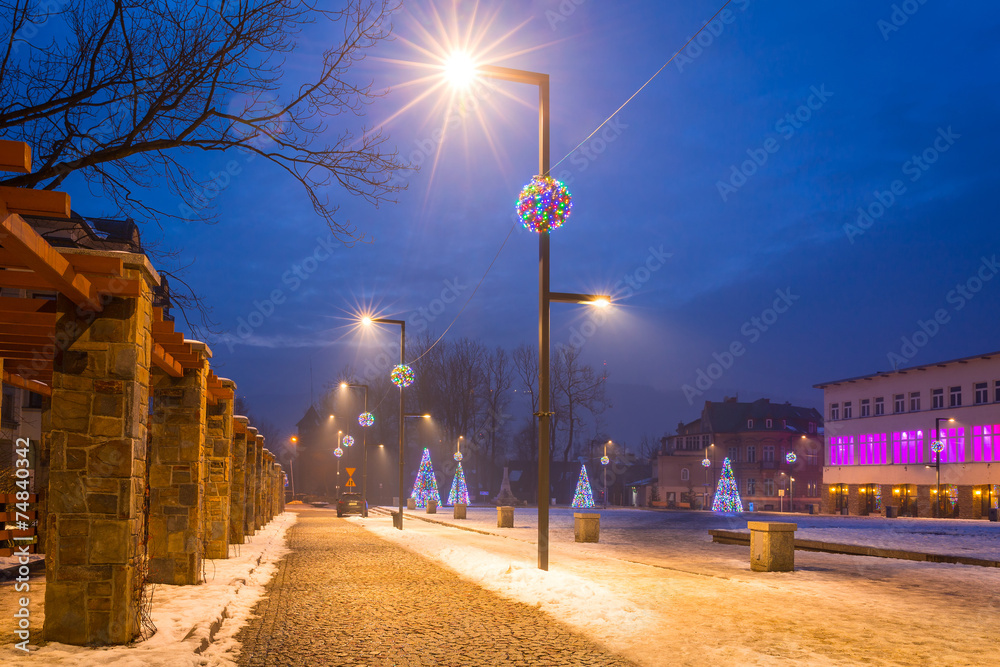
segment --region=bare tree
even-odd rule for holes
[[[539,410],[538,382],[539,374],[539,366],[537,350],[527,344],[521,343],[513,352],[512,357],[518,385],[530,398],[531,408],[530,423],[532,442],[537,443],[538,439],[536,414]]]
[[[553,386],[555,394],[553,405],[557,406],[553,420],[553,432],[557,431],[559,426],[565,430],[566,439],[563,449],[563,461],[569,461],[575,444],[576,433],[585,423],[583,418],[587,412],[595,418],[611,406],[605,392],[606,376],[597,374],[592,367],[581,363],[579,357],[579,350],[568,348],[556,356],[553,365]]]
[[[347,0],[339,10],[325,10],[315,0],[128,0],[46,3],[29,0],[0,0],[0,34],[8,34],[0,44],[0,130],[6,138],[27,141],[35,151],[37,170],[0,181],[2,185],[54,189],[75,172],[114,202],[122,216],[136,211],[143,217],[211,220],[211,201],[249,160],[264,159],[301,184],[316,213],[325,220],[338,240],[349,244],[364,237],[351,224],[340,221],[327,186],[337,186],[377,204],[400,188],[389,181],[402,164],[384,146],[386,138],[378,129],[354,128],[340,117],[362,117],[367,104],[380,95],[369,82],[355,81],[350,72],[372,47],[389,38],[394,0]],[[309,75],[293,82],[283,59],[296,48],[298,34],[311,22],[330,26],[329,35],[340,33]],[[222,174],[196,177],[183,158],[202,151],[242,153],[242,161],[231,161]],[[137,198],[134,188],[164,187],[184,202],[171,214]]]
[[[485,357],[486,393],[484,404],[485,410],[481,431],[484,435],[481,439],[483,456],[479,456],[479,464],[486,468],[487,479],[491,479],[494,471],[497,457],[497,442],[508,430],[509,415],[505,414],[511,399],[510,392],[514,377],[511,358],[504,348],[498,346]]]

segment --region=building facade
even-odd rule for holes
[[[820,503],[823,464],[822,415],[813,408],[771,403],[769,399],[741,403],[735,398],[726,398],[721,402],[705,402],[700,419],[678,425],[677,434],[666,438],[657,461],[659,495],[666,507],[699,509],[709,507],[726,458],[730,459],[745,509],[807,511],[808,505]]]
[[[855,514],[884,513],[887,505],[903,516],[977,518],[987,518],[991,507],[996,509],[1000,486],[1000,352],[929,364],[815,385],[824,391],[827,461],[823,476],[826,511]],[[941,453],[934,452],[934,442],[940,443]]]

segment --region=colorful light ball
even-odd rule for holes
[[[411,367],[404,364],[400,364],[393,367],[390,377],[391,381],[398,387],[403,388],[410,386],[414,381],[415,377]]]
[[[342,457],[344,453],[343,449],[338,446],[334,451],[334,455],[338,458]]]
[[[706,458],[701,461],[701,465],[706,468],[710,466],[712,464],[711,463],[710,459]]]
[[[342,443],[344,447],[351,447],[354,443],[354,439],[352,436],[348,435],[343,437]]]
[[[535,176],[521,191],[517,204],[517,213],[525,228],[538,233],[546,233],[563,225],[570,215],[572,208],[572,198],[566,186],[561,182],[547,176]]]
[[[793,452],[788,452],[790,453],[787,453],[785,458],[787,463],[792,464],[794,464],[797,459],[797,455]]]
[[[608,465],[610,461],[609,457],[605,455],[601,457],[601,464],[606,466],[607,465]]]
[[[932,441],[930,447],[933,452],[937,453],[941,453],[945,448],[945,443],[940,440]]]
[[[372,413],[368,412],[364,412],[359,415],[358,420],[359,425],[366,428],[372,426],[374,422],[374,417]]]
[[[460,462],[463,460],[463,456],[461,452],[456,452],[453,457],[455,461]]]

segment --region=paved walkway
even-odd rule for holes
[[[382,540],[330,510],[300,510],[298,522],[288,531],[288,543],[293,552],[283,559],[253,620],[237,635],[244,647],[238,663],[242,666],[300,665],[305,666],[365,665],[370,666],[478,665],[611,666],[631,664],[527,605],[505,599],[461,579],[457,575],[420,556]]]

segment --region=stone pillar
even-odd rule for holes
[[[263,504],[265,495],[264,490],[265,479],[264,462],[264,444],[265,436],[257,434],[256,438],[255,451],[255,477],[254,488],[255,492],[254,503],[255,507],[254,522],[254,530],[255,532],[264,526],[264,508]]]
[[[283,513],[284,507],[285,491],[283,470],[281,464],[275,463],[275,482],[274,486],[275,490],[273,516]]]
[[[257,445],[257,428],[248,425],[246,436],[246,450],[245,463],[246,467],[245,484],[244,536],[253,535],[256,531],[255,525],[256,507],[255,503],[256,495],[257,461],[256,457]]]
[[[934,516],[936,498],[936,494],[931,495],[931,488],[936,489],[936,485],[917,485],[916,504],[917,502],[917,516],[928,518]]]
[[[40,420],[41,439],[34,445],[37,447],[35,461],[35,492],[38,493],[36,508],[37,513],[36,528],[36,553],[43,554],[48,552],[47,540],[48,536],[47,526],[48,506],[48,496],[47,492],[51,465],[50,460],[51,404],[51,397],[44,396]],[[0,370],[2,370],[2,359],[0,359]]]
[[[228,558],[230,511],[230,490],[232,479],[233,399],[223,398],[207,407],[206,467],[207,482],[205,486],[206,509],[204,517],[205,557],[211,559]],[[235,383],[229,380],[222,380],[223,387],[235,389]]]
[[[184,369],[183,377],[175,378],[158,372],[153,394],[149,516],[149,582],[188,585],[200,583],[204,555],[205,467],[206,413],[208,362],[212,352],[203,343],[192,346],[199,359],[196,367]]]
[[[233,421],[232,470],[232,481],[230,489],[230,521],[229,544],[242,544],[244,540],[246,496],[246,443],[248,419],[244,416],[234,416]]]
[[[847,503],[848,511],[851,516],[859,516],[861,513],[861,485],[850,484],[848,487]]]
[[[263,509],[262,518],[262,525],[269,523],[272,516],[274,483],[273,482],[274,455],[268,450],[264,448],[263,455],[263,478],[264,482],[262,494],[262,505]]]
[[[957,492],[958,509],[959,511],[958,518],[965,519],[978,519],[981,515],[981,496],[974,495],[974,488],[970,485],[958,485]]]
[[[751,571],[768,572],[785,572],[794,570],[794,533],[797,528],[797,524],[780,522],[759,522],[749,521],[748,526],[751,532]]]
[[[150,287],[160,281],[145,256],[115,253],[124,260],[123,278],[138,284],[138,297],[101,297],[101,313],[86,312],[61,294],[57,296],[56,339],[66,344],[56,355],[53,364],[48,501],[44,634],[45,640],[77,645],[125,644],[139,633],[139,602],[145,558],[142,537],[145,533],[144,494],[146,474],[148,404],[150,373],[152,305]],[[79,251],[82,255],[106,253]]]

